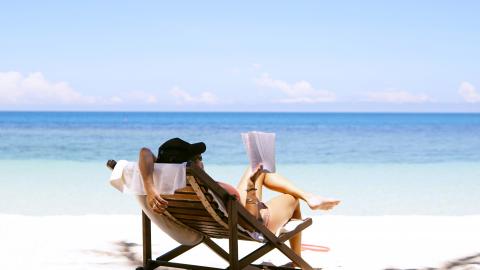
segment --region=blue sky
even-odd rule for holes
[[[173,1],[168,3],[159,1],[17,1],[1,4],[0,17],[0,110],[82,110],[203,111],[480,111],[480,1],[243,1],[236,3],[201,1]]]

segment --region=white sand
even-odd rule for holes
[[[389,267],[402,269],[411,268],[440,267],[449,261],[480,253],[480,216],[463,216],[453,217],[431,216],[380,216],[376,217],[354,216],[316,216],[312,226],[305,231],[303,242],[330,247],[330,252],[303,251],[304,258],[314,266],[326,269],[384,269]],[[140,216],[125,215],[121,216],[55,216],[39,217],[8,215],[0,215],[0,270],[21,269],[134,269],[141,257],[141,229]],[[201,263],[205,265],[226,267],[226,263],[202,245],[176,261]],[[152,240],[155,257],[177,245],[174,241],[154,227]],[[271,252],[258,261],[270,261],[276,264],[283,264],[288,260],[277,252]],[[240,245],[241,255],[246,253],[258,244],[247,242]],[[138,245],[126,249],[122,243],[133,243]],[[225,240],[218,241],[225,249],[228,245]]]

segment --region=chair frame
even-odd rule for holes
[[[223,202],[227,209],[228,219],[229,243],[229,252],[227,252],[212,240],[211,237],[200,231],[204,236],[201,242],[193,246],[181,245],[169,251],[155,259],[152,259],[151,238],[151,222],[147,215],[142,211],[143,264],[144,265],[136,270],[152,270],[159,266],[163,266],[187,269],[200,270],[239,270],[249,266],[252,269],[260,269],[264,266],[252,265],[253,262],[272,250],[277,249],[302,269],[312,270],[313,268],[289,247],[284,242],[290,239],[298,233],[312,224],[311,218],[306,219],[292,231],[282,234],[278,237],[271,232],[261,223],[255,219],[233,195],[231,195],[220,186],[206,173],[202,170],[191,167],[187,167],[187,176],[193,176],[196,180],[204,185],[216,195]],[[214,252],[229,263],[228,268],[219,268],[196,265],[171,262],[171,260],[193,248],[201,243],[205,244]],[[266,241],[262,246],[240,259],[238,257],[238,247],[239,233],[237,227],[239,219],[245,222],[264,235]],[[269,267],[269,269],[294,269],[286,267]]]

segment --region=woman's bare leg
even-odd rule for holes
[[[284,193],[285,193],[274,198],[266,203],[268,207],[270,216],[268,221],[267,228],[274,233],[292,218],[298,219],[302,219],[298,197],[303,196],[308,196],[308,194],[297,188],[287,179],[276,174],[266,173],[260,173],[255,182],[256,194],[258,199],[261,200],[262,196],[262,189],[264,185],[270,189]],[[251,181],[252,171],[249,166],[245,171],[237,187],[242,205],[246,206],[247,188],[247,184]],[[301,257],[301,233],[299,233],[289,240],[292,250]],[[296,196],[287,192],[295,193],[298,196]],[[267,181],[269,181],[269,185],[267,185]]]
[[[284,225],[292,218],[301,219],[301,214],[299,204],[299,200],[295,197],[291,195],[287,194],[282,194],[272,199],[265,204],[268,206],[270,216],[268,222],[267,226],[270,231],[274,233]],[[301,233],[299,233],[290,239],[290,245],[292,249],[297,255],[301,256]]]
[[[261,172],[255,180],[256,195],[259,201],[262,199],[262,188],[265,186],[270,189],[284,194],[277,196],[266,203],[269,210],[269,218],[267,228],[274,233],[292,218],[297,219],[302,219],[299,201],[299,199],[305,200],[311,209],[320,209],[327,210],[332,208],[340,202],[339,200],[325,199],[305,192],[297,187],[288,179],[276,173],[269,173]],[[245,171],[237,187],[242,205],[246,206],[247,191],[247,186],[251,181],[252,171],[249,166]],[[301,243],[302,237],[300,232],[289,240],[291,248],[297,255],[301,256]]]
[[[264,183],[265,186],[270,189],[281,193],[288,194],[289,194],[297,198],[304,200],[306,200],[308,194],[294,185],[290,180],[276,173],[266,173]]]
[[[320,196],[305,192],[297,187],[288,179],[276,173],[262,173],[255,182],[257,197],[260,201],[262,198],[262,185],[274,191],[286,194],[289,194],[297,198],[304,200],[308,204],[311,209],[318,210],[328,210],[339,204],[341,201],[334,199],[324,198]],[[252,175],[252,171],[250,167],[247,167],[237,187],[240,195],[242,205],[245,205],[246,199],[246,192],[248,181],[250,181],[250,176]]]
[[[301,255],[301,248],[302,236],[300,231],[298,234],[297,234],[289,240],[290,245],[296,254]],[[299,203],[297,203],[297,205],[292,215],[292,218],[295,219],[302,219],[302,217]]]
[[[291,195],[297,198],[304,200],[308,204],[310,208],[315,210],[319,209],[324,210],[328,210],[339,204],[340,202],[339,200],[320,197],[320,196],[305,192],[294,185],[291,181],[284,177],[276,173],[265,173],[263,185],[268,188],[275,191]]]

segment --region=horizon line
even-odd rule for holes
[[[301,113],[323,114],[321,113],[330,114],[397,114],[480,114],[480,111],[278,111],[274,110],[270,111],[168,111],[138,110],[1,110],[0,108],[0,113],[69,113],[296,113],[303,114]]]

